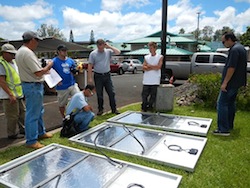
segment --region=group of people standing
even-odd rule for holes
[[[105,88],[109,96],[112,113],[119,114],[116,105],[114,87],[111,79],[109,63],[113,54],[120,54],[119,50],[111,46],[101,39],[97,41],[98,50],[94,50],[90,55],[89,67],[95,66],[94,80],[95,86],[93,82],[91,72],[88,79],[88,85],[81,92],[74,78],[75,63],[74,60],[67,56],[67,47],[62,44],[57,47],[57,55],[56,57],[42,65],[38,59],[34,52],[42,39],[35,32],[27,31],[22,36],[23,40],[23,44],[17,51],[12,44],[4,44],[1,48],[2,55],[0,59],[0,98],[3,102],[3,106],[7,127],[8,139],[17,139],[26,137],[26,143],[27,147],[38,149],[44,147],[38,140],[52,137],[53,135],[46,132],[43,119],[44,109],[43,105],[44,87],[44,75],[49,74],[49,70],[53,67],[63,80],[56,85],[56,87],[59,111],[63,119],[68,115],[74,113],[74,120],[79,127],[79,131],[83,131],[87,129],[89,124],[93,119],[95,115],[92,108],[87,102],[87,97],[92,97],[97,91],[98,103],[98,111],[97,115],[103,115],[103,89]],[[70,101],[67,100],[71,97]]]
[[[90,53],[88,65],[88,85],[81,92],[74,78],[75,61],[67,56],[67,48],[64,44],[57,46],[57,56],[43,66],[41,64],[34,52],[42,38],[39,37],[36,32],[28,31],[22,35],[23,40],[23,44],[17,51],[12,44],[4,44],[1,48],[2,55],[0,58],[0,98],[3,102],[3,107],[6,119],[8,138],[13,139],[23,138],[25,133],[27,147],[38,149],[45,146],[38,141],[38,139],[50,138],[54,135],[46,132],[43,119],[44,109],[43,105],[44,85],[44,75],[49,73],[49,71],[52,67],[61,76],[62,81],[58,83],[56,87],[59,109],[63,119],[67,115],[74,113],[74,120],[79,127],[79,131],[85,131],[95,115],[92,108],[87,102],[87,98],[92,96],[97,92],[98,110],[97,115],[102,115],[104,112],[104,106],[103,89],[105,89],[108,95],[112,113],[119,114],[116,106],[115,93],[110,72],[110,62],[112,55],[120,55],[120,50],[110,45],[102,39],[98,39],[96,43],[97,48]],[[246,52],[243,46],[237,42],[237,40],[233,33],[225,33],[222,38],[222,41],[225,46],[230,48],[228,58],[222,76],[222,83],[217,105],[218,113],[218,129],[212,133],[216,135],[221,135],[225,136],[229,135],[234,126],[233,124],[235,115],[235,101],[239,87],[246,85]],[[143,86],[141,95],[142,99],[141,111],[145,112],[154,110],[157,91],[161,77],[161,69],[163,61],[163,56],[156,53],[157,45],[155,42],[148,42],[149,54],[144,56],[143,69],[144,73],[142,82]],[[71,97],[70,101],[67,100]]]

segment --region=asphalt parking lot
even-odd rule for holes
[[[115,89],[117,106],[118,108],[134,103],[142,101],[140,96],[142,87],[142,75],[144,74],[140,73],[134,74],[130,73],[126,73],[122,75],[117,75],[116,73],[112,73],[112,78]],[[44,95],[44,107],[45,109],[44,120],[47,131],[60,127],[62,122],[62,118],[59,113],[57,103],[57,99],[56,95]],[[2,104],[0,104],[0,124],[1,128],[0,135],[0,148],[8,147],[7,146],[25,139],[11,140],[7,138],[7,130],[5,124],[4,118],[4,114],[2,108]],[[88,103],[93,107],[95,114],[98,111],[97,106],[97,101],[96,96],[92,96],[94,97],[89,98]],[[104,111],[106,112],[110,111],[109,102],[106,92],[104,92]],[[84,79],[84,77],[81,78]]]

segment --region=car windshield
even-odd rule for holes
[[[130,61],[124,61],[121,63],[130,63]]]

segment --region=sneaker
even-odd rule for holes
[[[8,136],[9,139],[20,139],[24,138],[24,135],[17,134],[15,135]]]
[[[40,136],[39,135],[39,139],[45,139],[53,137],[54,136],[50,133],[46,133],[44,134]]]
[[[230,136],[230,132],[223,132],[219,130],[215,130],[214,132],[213,130],[213,135],[226,136]]]
[[[101,116],[103,114],[103,110],[99,110],[97,114],[99,116]]]
[[[26,147],[30,148],[37,149],[44,147],[44,145],[38,142],[35,143],[30,145],[26,145]]]
[[[117,110],[114,111],[112,111],[112,113],[117,115],[121,113]]]

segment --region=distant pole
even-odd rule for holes
[[[200,12],[197,12],[198,17],[197,20],[197,40],[198,42],[199,34],[199,24]]]
[[[166,68],[165,64],[166,60],[166,44],[167,28],[167,12],[168,0],[163,0],[162,3],[162,24],[161,41],[161,55],[163,55],[163,62],[161,70],[161,83],[162,85],[165,81],[166,76],[166,72],[165,68]]]

